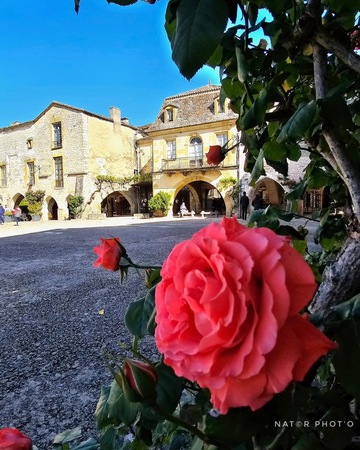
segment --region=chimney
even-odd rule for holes
[[[119,108],[115,107],[110,107],[110,117],[114,123],[115,124],[121,124],[121,113]]]

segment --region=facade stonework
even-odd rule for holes
[[[303,151],[299,162],[289,162],[289,174],[286,179],[270,167],[266,167],[266,176],[260,178],[254,187],[249,187],[250,175],[244,171],[246,151],[240,141],[240,136],[236,127],[237,114],[233,113],[227,102],[220,99],[220,86],[208,85],[203,87],[165,98],[155,121],[143,127],[132,127],[121,115],[119,108],[111,107],[109,118],[56,102],[51,103],[35,120],[24,123],[15,123],[8,127],[0,129],[0,201],[11,210],[22,202],[28,190],[45,190],[45,196],[42,212],[43,220],[69,218],[68,202],[71,196],[81,195],[84,199],[82,217],[87,218],[139,214],[149,214],[148,203],[152,196],[161,191],[169,193],[171,198],[169,216],[177,216],[180,211],[180,205],[184,202],[189,213],[198,214],[230,215],[234,213],[231,183],[240,184],[240,192],[246,192],[251,201],[259,191],[268,204],[284,206],[284,195],[302,176],[308,161],[307,153]],[[305,194],[304,203],[300,202],[298,212],[311,212],[323,204],[323,193],[314,192]],[[211,145],[219,145],[230,149],[222,163],[217,166],[207,164],[206,155]]]
[[[113,177],[129,177],[133,175],[135,157],[134,144],[135,129],[122,123],[119,110],[111,107],[111,117],[107,118],[83,110],[54,102],[34,120],[20,124],[16,123],[9,127],[0,129],[0,169],[2,176],[0,182],[0,200],[10,209],[21,202],[28,190],[45,190],[45,197],[42,213],[43,220],[69,218],[68,203],[69,196],[80,195],[84,197],[84,217],[101,214],[101,203],[108,193],[106,189],[100,190],[96,181],[98,175]],[[128,195],[131,202],[130,209],[135,210],[135,194]],[[129,186],[124,190],[131,191]]]

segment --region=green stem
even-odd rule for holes
[[[195,435],[202,440],[205,444],[212,444],[224,450],[231,450],[230,447],[222,443],[220,443],[210,438],[197,427],[183,420],[178,417],[168,413],[160,408],[157,404],[152,408],[164,418],[170,422],[175,424],[182,428],[187,430],[191,433]]]

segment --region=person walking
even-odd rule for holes
[[[247,218],[247,215],[249,203],[249,199],[245,192],[243,192],[243,194],[240,199],[240,218],[244,220],[248,219]]]
[[[13,213],[13,217],[14,217],[16,223],[15,224],[17,227],[19,224],[19,220],[22,213],[22,211],[20,207],[18,206],[17,205],[14,209]]]
[[[5,220],[4,218],[5,210],[5,209],[1,203],[0,204],[0,224],[3,225]]]

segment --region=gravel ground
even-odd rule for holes
[[[55,435],[65,430],[81,426],[84,438],[97,437],[94,414],[102,385],[111,383],[111,377],[106,367],[103,355],[105,349],[117,347],[119,342],[131,345],[131,338],[123,324],[123,318],[129,301],[141,298],[145,290],[136,273],[130,271],[127,281],[121,286],[118,273],[93,268],[94,255],[93,246],[100,244],[99,237],[119,236],[134,261],[156,263],[162,262],[176,243],[189,237],[210,220],[174,220],[173,222],[155,221],[124,227],[105,227],[65,229],[57,229],[50,223],[46,232],[41,227],[36,234],[29,224],[23,223],[16,227],[16,236],[1,238],[0,282],[2,293],[0,300],[0,371],[1,375],[0,394],[0,427],[17,427],[31,438],[39,450],[50,450]],[[156,352],[151,340],[143,345],[143,351],[150,357]],[[7,228],[8,235],[15,234],[14,229]]]
[[[97,437],[94,414],[101,386],[111,382],[111,376],[106,368],[103,356],[105,349],[116,347],[119,342],[131,345],[130,337],[123,323],[123,318],[129,302],[142,296],[146,291],[135,272],[130,272],[127,281],[121,286],[118,274],[93,267],[94,256],[93,247],[99,244],[99,237],[119,236],[134,261],[140,262],[158,263],[163,261],[176,243],[188,238],[196,231],[210,222],[221,219],[199,219],[148,220],[136,223],[128,220],[122,223],[117,220],[99,223],[77,222],[34,225],[23,223],[18,227],[11,225],[0,230],[5,237],[1,239],[0,280],[2,294],[0,298],[0,427],[17,427],[30,437],[39,450],[51,449],[54,436],[63,431],[80,425],[84,438]],[[147,341],[141,349],[150,357],[157,352],[151,341]]]

